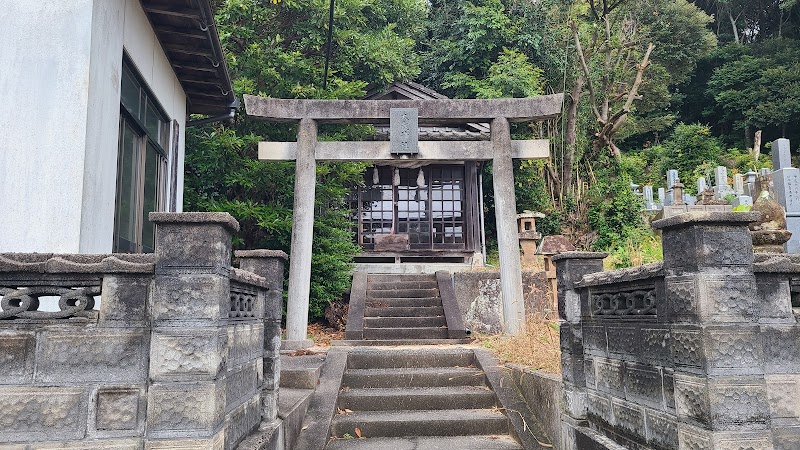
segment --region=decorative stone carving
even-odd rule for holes
[[[126,389],[100,389],[97,394],[96,421],[96,428],[99,430],[135,430],[138,428],[139,420],[140,389]]]
[[[231,283],[230,304],[228,319],[247,319],[257,317],[258,313],[258,307],[257,302],[258,298],[258,294],[257,290],[250,288],[245,285],[237,283]]]
[[[605,318],[623,316],[656,317],[657,311],[655,287],[648,289],[639,289],[620,292],[608,293],[592,293],[591,299],[592,305],[592,315],[601,318]]]
[[[90,317],[95,313],[89,312],[94,309],[95,303],[94,297],[101,294],[100,285],[77,288],[68,288],[56,286],[36,286],[16,288],[0,287],[0,319],[18,318],[29,319],[59,319],[73,317]],[[59,312],[40,311],[40,297],[59,296],[58,304]]]

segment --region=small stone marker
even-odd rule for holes
[[[745,205],[746,206],[752,206],[753,204],[753,200],[751,196],[743,195],[741,195],[734,198],[731,203],[732,207],[735,208],[739,206]]]
[[[658,188],[658,195],[659,203],[663,205],[664,204],[666,195],[665,190],[664,188]]]
[[[657,209],[656,205],[654,201],[653,192],[653,187],[648,185],[643,187],[643,195],[645,203],[645,210],[653,210]]]
[[[715,186],[728,186],[727,177],[727,168],[724,166],[717,166],[715,169]]]
[[[678,182],[679,178],[679,176],[678,171],[673,169],[674,170],[668,170],[666,176],[667,180],[667,184],[666,188],[670,191],[677,182]]]
[[[707,186],[706,179],[705,177],[699,177],[697,180],[697,190],[698,194],[701,193],[706,190]]]
[[[757,172],[751,170],[745,174],[744,194],[752,198],[757,197],[759,193],[755,191],[755,187]]]
[[[408,155],[418,153],[419,129],[418,109],[414,108],[390,108],[390,146],[392,154]]]
[[[727,168],[723,166],[718,166],[715,170],[715,184],[714,188],[715,198],[720,199],[720,200],[725,199],[726,196],[734,194],[734,191],[728,183],[727,178]]]
[[[773,169],[777,171],[777,170],[791,167],[790,140],[783,138],[774,141],[772,145],[772,155]]]
[[[741,174],[734,174],[733,179],[733,189],[736,194],[740,196],[745,194],[744,193],[744,176]]]
[[[792,232],[792,236],[786,244],[784,249],[789,253],[800,253],[800,169],[791,167],[790,141],[786,139],[778,139],[772,143],[772,156],[773,164],[776,169],[771,174],[776,201],[784,208],[786,213],[787,229]],[[761,169],[766,171],[770,169]]]

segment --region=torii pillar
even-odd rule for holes
[[[523,332],[525,328],[525,315],[517,221],[517,212],[513,171],[512,148],[509,121],[505,118],[495,118],[491,125],[491,139],[493,154],[493,180],[497,236],[500,265],[500,276],[503,307],[504,333],[514,335]]]
[[[509,335],[524,331],[524,306],[513,172],[513,158],[538,159],[549,157],[549,140],[511,140],[509,121],[529,121],[555,118],[561,112],[563,93],[532,98],[481,100],[426,99],[422,100],[300,100],[263,98],[244,95],[246,110],[250,116],[269,121],[299,121],[298,142],[259,142],[259,160],[296,160],[296,172],[287,313],[287,335],[282,347],[286,349],[308,348],[314,343],[307,338],[317,160],[362,161],[389,161],[398,159],[389,142],[317,142],[317,125],[322,122],[343,123],[385,123],[390,120],[392,108],[415,109],[420,120],[428,124],[467,123],[491,120],[491,141],[426,141],[418,143],[418,151],[412,156],[416,160],[443,161],[452,160],[493,161],[496,215],[500,261],[500,273],[504,313],[504,331]]]
[[[310,297],[310,287],[313,235],[316,177],[316,167],[315,150],[317,142],[317,123],[309,118],[302,118],[299,124],[298,131],[293,213],[292,236],[291,240],[287,311],[286,339],[282,344],[282,349],[292,349],[307,348],[314,345],[313,341],[307,338],[307,327]]]

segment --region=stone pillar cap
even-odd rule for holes
[[[705,211],[694,211],[681,214],[664,219],[657,220],[652,223],[652,228],[657,230],[674,228],[693,224],[697,225],[706,224],[746,225],[752,222],[758,221],[762,215],[758,212],[727,212]]]
[[[288,256],[285,252],[280,250],[258,249],[252,250],[238,250],[234,251],[234,256],[238,258],[277,258],[285,260],[288,260]]]
[[[535,211],[526,210],[522,213],[517,214],[517,219],[530,218],[546,218],[545,214]]]
[[[551,260],[555,262],[556,261],[571,259],[602,259],[606,258],[609,254],[605,252],[579,252],[563,252],[555,255],[551,257]]]
[[[223,226],[228,229],[231,233],[239,232],[240,228],[238,221],[227,212],[185,212],[181,213],[171,212],[152,212],[148,214],[150,221],[157,224],[163,223],[182,224],[218,224]]]

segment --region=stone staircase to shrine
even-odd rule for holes
[[[361,345],[382,345],[412,343],[444,343],[465,342],[466,332],[456,301],[451,278],[449,272],[438,272],[434,274],[377,274],[355,273],[354,278],[346,331],[347,345],[357,342]]]
[[[411,349],[383,349],[362,347],[349,352],[336,404],[336,411],[331,422],[326,450],[436,449],[487,450],[520,450],[526,447],[521,444],[488,376],[472,349],[424,347]]]

